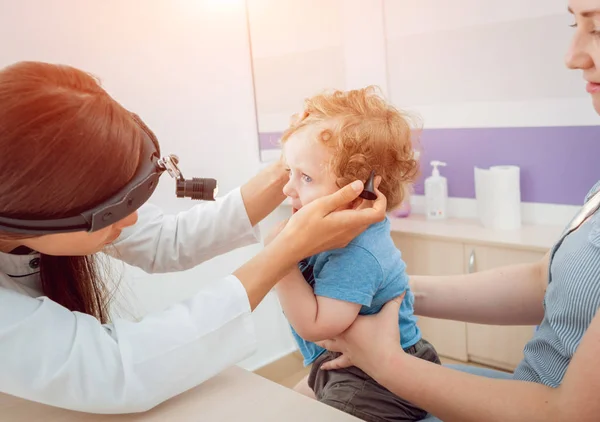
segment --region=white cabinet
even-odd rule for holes
[[[536,236],[536,231],[530,227],[523,230],[525,234],[515,233],[510,234],[502,233],[496,234],[502,241],[494,242],[495,233],[478,227],[472,223],[465,223],[463,229],[461,221],[428,223],[421,220],[411,221],[406,221],[392,223],[392,236],[406,263],[408,274],[431,275],[443,275],[464,274],[476,271],[482,271],[506,265],[532,262],[542,259],[544,254],[551,246],[550,240],[555,232],[557,240],[560,231],[559,227],[539,228],[540,236]],[[462,361],[470,361],[508,370],[513,370],[522,359],[524,345],[533,337],[535,326],[491,326],[419,317],[419,326],[423,333],[423,337],[431,342],[442,356]]]
[[[509,370],[513,370],[523,358],[523,348],[533,335],[535,326],[496,326],[467,323],[467,348],[469,360],[476,362]],[[466,263],[468,272],[483,271],[507,265],[534,262],[543,258],[544,252],[467,244],[465,248]]]
[[[408,274],[433,275],[453,275],[463,273],[463,246],[459,243],[417,238],[396,233],[392,235],[395,242],[402,253],[403,258],[407,265]],[[434,345],[440,355],[463,361],[467,360],[466,324],[462,322],[435,319],[423,317],[418,317],[418,325],[422,332],[423,337]]]

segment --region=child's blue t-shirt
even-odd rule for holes
[[[374,314],[380,311],[384,304],[406,291],[399,313],[399,326],[401,337],[401,346],[405,349],[417,343],[422,336],[417,324],[417,319],[413,312],[414,296],[409,288],[405,262],[390,235],[390,223],[387,219],[371,226],[348,244],[345,248],[324,252],[301,261],[298,266],[304,277],[314,290],[315,295],[363,305],[358,313],[362,315]],[[309,365],[326,350],[301,338],[292,327],[292,333],[304,358],[304,365]]]

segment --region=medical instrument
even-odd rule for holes
[[[364,186],[363,191],[359,196],[362,198],[369,200],[375,200],[377,199],[377,195],[375,192],[374,183],[375,173],[374,169],[371,173]]]
[[[121,220],[131,214],[144,204],[151,196],[155,190],[161,175],[165,171],[176,180],[176,197],[181,198],[186,197],[195,200],[203,200],[214,201],[218,190],[217,180],[208,178],[199,178],[185,179],[178,166],[179,160],[176,155],[160,156],[160,149],[157,139],[137,115],[133,114],[134,118],[143,130],[142,152],[138,168],[131,181],[115,194],[98,205],[77,215],[54,219],[42,219],[23,215],[0,216],[0,231],[14,233],[32,235],[43,235],[81,231],[94,232],[109,226]]]
[[[157,163],[160,167],[167,171],[170,176],[176,179],[176,196],[179,198],[188,197],[195,200],[214,200],[218,190],[216,179],[206,178],[199,178],[185,179],[182,174],[178,166],[179,158],[173,154],[160,158]]]

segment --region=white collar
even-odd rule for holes
[[[5,274],[12,278],[20,278],[39,273],[40,255],[39,253],[34,252],[24,255],[5,253],[0,252],[0,272]]]

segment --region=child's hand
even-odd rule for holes
[[[283,229],[286,225],[289,219],[286,219],[276,224],[274,228],[271,231],[266,237],[264,243],[265,247],[269,245],[277,236]]]

